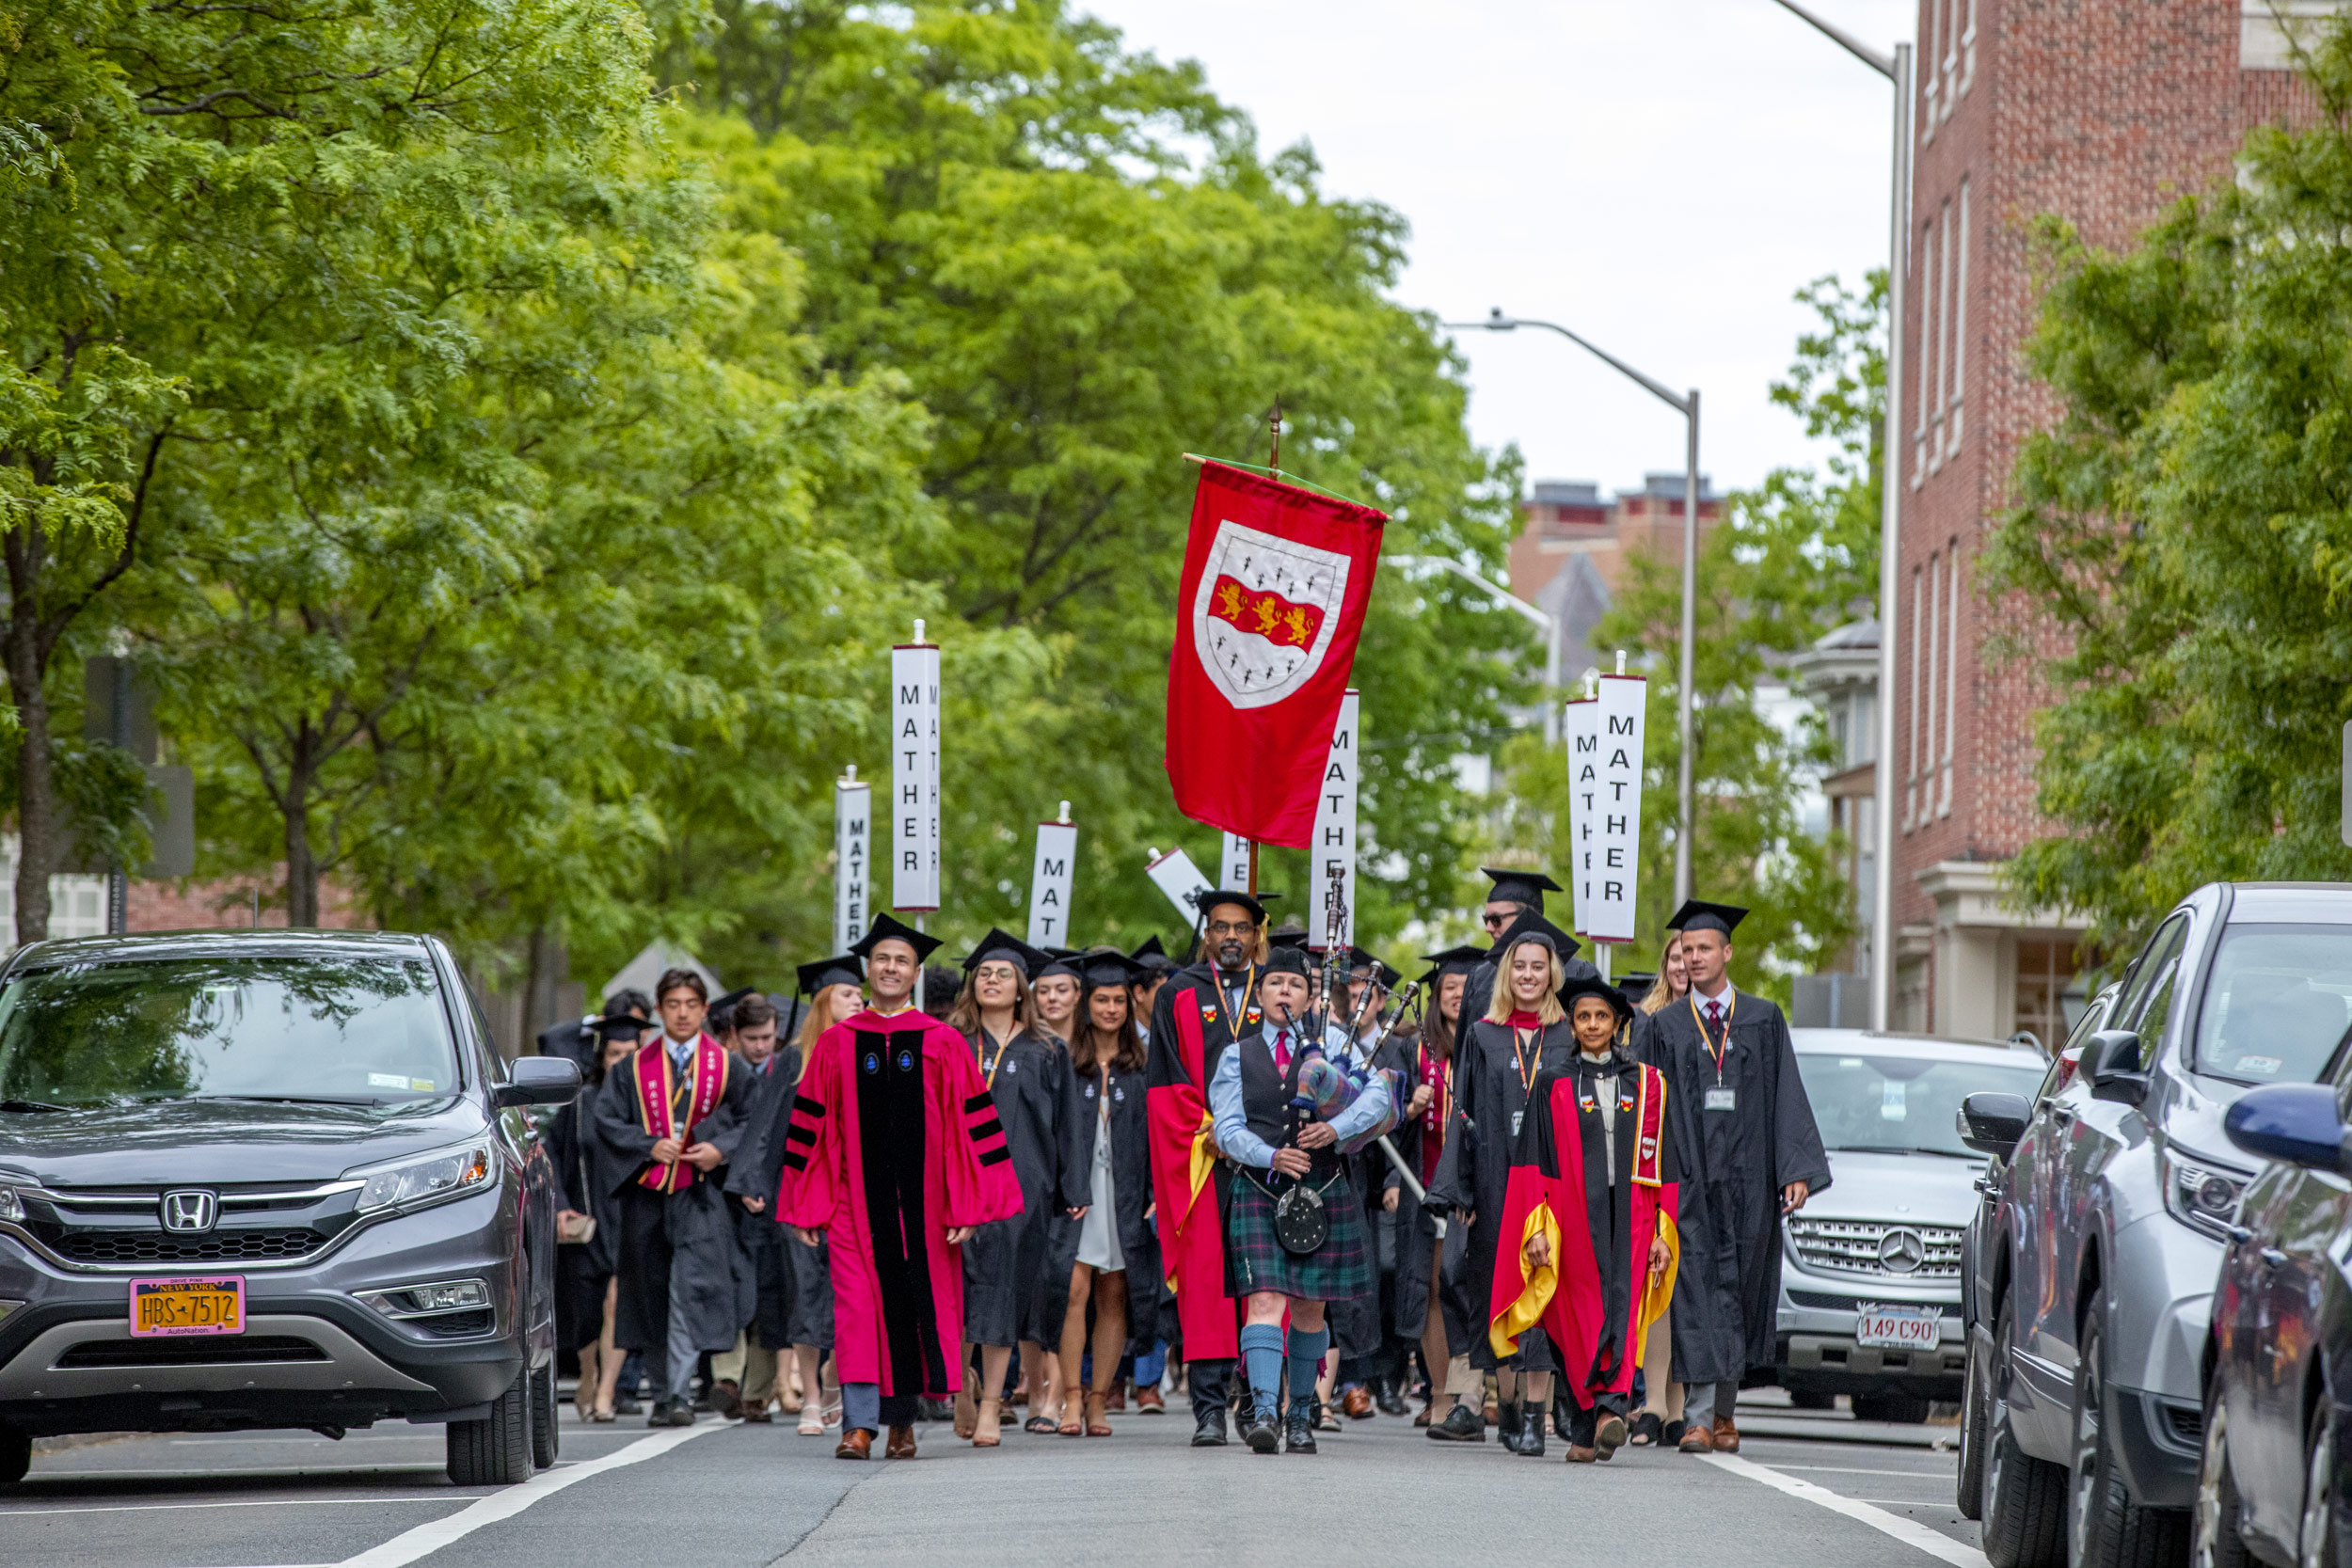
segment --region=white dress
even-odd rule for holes
[[[1077,1260],[1101,1272],[1122,1272],[1125,1267],[1117,1221],[1108,1097],[1098,1097],[1098,1126],[1094,1148],[1089,1206],[1082,1222]]]

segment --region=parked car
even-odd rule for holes
[[[2229,1137],[2243,1152],[2269,1162],[2244,1194],[2217,1286],[2204,1413],[2204,1439],[2194,1514],[2194,1561],[2226,1568],[2256,1560],[2314,1568],[2341,1568],[2352,1531],[2352,1301],[2344,1271],[2352,1264],[2351,1148],[2352,1052],[2340,1052],[2328,1084],[2251,1089],[2231,1108],[2225,1122]]]
[[[529,1056],[504,1069],[448,950],[429,937],[327,932],[240,932],[105,938],[30,944],[0,966],[0,1482],[23,1478],[35,1436],[97,1431],[346,1430],[390,1418],[446,1424],[449,1474],[461,1485],[516,1481],[555,1460],[554,1174],[522,1107],[568,1101],[580,1083],[573,1062]]]
[[[2222,1132],[2229,1106],[2257,1084],[2312,1083],[2324,1070],[2352,1018],[2352,887],[2334,884],[2211,884],[2193,893],[2157,927],[2089,1035],[2060,1053],[2029,1106],[1974,1096],[1962,1109],[1974,1146],[2007,1151],[1991,1170],[1968,1295],[1969,1338],[1960,1505],[1981,1513],[1985,1554],[1997,1568],[2178,1561],[2185,1557],[2204,1433],[2204,1362],[2214,1283],[2252,1166]]]
[[[2026,1048],[1841,1029],[1793,1029],[1799,1069],[1833,1167],[1834,1183],[1786,1222],[1776,1347],[1779,1381],[1799,1408],[1827,1408],[1843,1393],[1859,1419],[1924,1422],[1932,1401],[1960,1398],[1964,1358],[1961,1316],[1961,1242],[1984,1159],[1962,1144],[1953,1118],[1965,1094],[1987,1089],[2029,1092],[2042,1075],[2042,1055]]]

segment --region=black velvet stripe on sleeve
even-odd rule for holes
[[[992,1110],[984,1119],[972,1122],[967,1131],[976,1143],[983,1141],[992,1136],[1002,1137],[1004,1131],[1001,1118]]]
[[[787,1139],[794,1143],[813,1146],[817,1139],[815,1132],[805,1127],[796,1124],[787,1129]]]
[[[795,1171],[804,1171],[806,1167],[806,1156],[802,1150],[795,1148],[787,1148],[783,1157],[782,1163],[784,1167]]]
[[[1009,1149],[1000,1143],[997,1147],[978,1154],[978,1162],[981,1165],[986,1166],[1006,1163],[1011,1158]]]
[[[963,1108],[967,1114],[975,1114],[993,1107],[994,1101],[992,1094],[985,1090],[969,1098],[964,1101]]]
[[[804,1114],[813,1117],[822,1118],[827,1113],[827,1108],[822,1102],[815,1100],[804,1094],[796,1094],[793,1107],[794,1115]]]

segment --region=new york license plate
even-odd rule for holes
[[[1933,1348],[1939,1341],[1939,1316],[1933,1307],[1865,1306],[1857,1315],[1855,1338],[1858,1345],[1865,1347],[1912,1349]]]
[[[130,1330],[134,1337],[241,1334],[246,1329],[245,1283],[242,1275],[138,1279],[130,1281]]]

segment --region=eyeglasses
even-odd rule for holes
[[[1501,911],[1490,909],[1482,913],[1481,924],[1489,931],[1498,930],[1518,917],[1520,911],[1516,905]]]
[[[1248,921],[1235,922],[1211,921],[1206,927],[1211,936],[1228,936],[1246,937],[1254,931],[1254,925]]]

